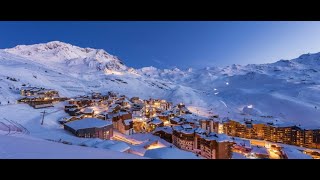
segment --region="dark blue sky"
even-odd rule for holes
[[[190,22],[186,21],[178,22],[152,22],[148,21],[136,22],[49,22],[38,22],[0,22],[0,48],[7,48],[22,44],[28,44],[41,43],[56,40],[73,44],[82,47],[88,47],[104,49],[111,54],[116,55],[125,62],[128,66],[135,67],[153,66],[163,68],[177,67],[182,68],[192,67],[223,66],[234,64],[263,63],[276,61],[280,59],[289,59],[294,58],[304,53],[320,52],[320,22],[210,22]]]

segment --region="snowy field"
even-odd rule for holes
[[[154,67],[146,67],[139,69],[128,67],[116,57],[100,49],[84,48],[61,42],[55,41],[49,43],[30,45],[23,45],[8,49],[0,50],[0,129],[6,129],[8,124],[13,127],[21,125],[25,129],[20,132],[13,132],[9,134],[27,134],[34,137],[58,141],[62,140],[77,144],[81,144],[84,139],[75,137],[64,130],[56,120],[67,115],[63,110],[63,104],[59,104],[54,107],[45,109],[48,113],[45,118],[44,125],[40,125],[41,121],[41,111],[22,104],[17,105],[16,100],[20,98],[19,89],[23,86],[35,86],[58,90],[60,95],[70,97],[87,94],[94,91],[99,92],[116,91],[129,97],[138,96],[143,99],[154,98],[160,98],[171,101],[175,104],[182,102],[187,105],[194,114],[207,117],[213,115],[218,115],[222,118],[227,117],[237,120],[248,118],[265,122],[287,122],[296,124],[303,128],[310,129],[320,128],[320,65],[319,61],[320,53],[302,55],[294,60],[281,60],[274,63],[266,64],[232,65],[225,67],[207,67],[199,69],[190,68],[183,70],[177,68],[169,69],[158,69]]]

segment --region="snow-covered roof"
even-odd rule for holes
[[[156,130],[155,128],[154,132],[163,131],[167,133],[168,134],[172,134],[172,130],[174,130],[170,127],[156,127]]]
[[[198,157],[193,153],[181,150],[176,148],[165,147],[163,148],[151,149],[146,151],[144,155],[144,157],[147,157],[157,159],[201,159]]]
[[[103,140],[99,138],[93,138],[89,139],[79,144],[81,145],[89,147],[92,147],[97,144],[103,142]]]
[[[297,149],[293,147],[283,147],[283,149],[282,149],[286,155],[287,155],[288,159],[312,159],[312,157],[306,154],[305,154]]]
[[[83,111],[83,113],[89,114],[94,112],[95,111],[91,108],[85,108]]]
[[[114,151],[123,152],[129,149],[130,149],[130,145],[129,147],[126,143],[118,141],[106,140],[104,140],[99,142],[93,145],[95,146],[93,147],[105,149],[109,149]]]
[[[201,134],[206,133],[206,131],[204,129],[200,128],[196,128],[195,131],[196,133]]]
[[[162,122],[159,118],[155,118],[150,122],[153,124],[158,125],[162,123]]]
[[[94,147],[99,148],[106,148],[111,145],[115,144],[115,141],[109,140],[104,140],[94,145]]]
[[[213,132],[209,133],[207,136],[203,136],[204,139],[209,140],[214,140],[218,142],[232,142],[231,137],[226,135],[227,134],[219,134]]]
[[[130,146],[127,144],[123,142],[116,142],[115,144],[111,144],[106,148],[114,151],[123,152],[124,152],[130,149]]]
[[[122,115],[126,115],[131,113],[127,112],[120,111],[119,114]]]
[[[124,120],[125,125],[127,126],[131,125],[129,124],[134,120],[130,119],[126,119],[128,120]]]
[[[112,125],[112,123],[108,121],[101,120],[96,118],[83,118],[85,119],[73,121],[65,124],[65,126],[67,126],[75,130],[90,128],[99,128],[107,126]]]
[[[189,124],[184,124],[181,126],[185,129],[192,129],[191,125]]]
[[[181,120],[182,122],[182,119],[178,117],[171,118],[172,121],[179,123]]]

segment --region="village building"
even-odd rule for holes
[[[84,117],[91,118],[94,116],[94,115],[94,109],[88,107],[84,109],[80,112],[86,116]]]
[[[206,135],[202,135],[200,138],[200,155],[208,159],[231,159],[232,155],[232,148],[231,150],[232,145],[232,141],[229,136],[228,136],[224,134],[220,134],[214,133],[213,132]]]
[[[174,126],[173,129],[172,139],[172,143],[179,148],[184,150],[193,152],[198,154],[206,158],[211,159],[230,159],[232,156],[232,152],[231,148],[232,144],[230,137],[224,134],[210,133],[206,133],[205,129],[191,127],[188,123],[180,126]]]
[[[153,130],[157,127],[163,127],[164,125],[164,123],[158,118],[152,118],[152,120],[148,122],[149,128],[148,132],[154,131]]]
[[[172,127],[171,127],[165,126],[167,127],[155,127],[157,128],[153,131],[153,135],[159,136],[161,138],[165,140],[170,143],[172,143],[172,133],[173,131]]]
[[[64,129],[70,132],[79,137],[89,138],[93,138],[110,139],[113,135],[113,130],[112,123],[108,121],[104,121],[96,118],[83,118],[85,119],[72,121],[64,124]]]
[[[116,114],[112,117],[112,121],[114,129],[116,129],[120,132],[127,135],[130,135],[134,133],[133,126],[132,114],[128,112],[118,112],[120,113]]]

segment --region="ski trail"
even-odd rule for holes
[[[221,100],[218,100],[226,106],[224,107],[227,107],[228,108],[225,102]]]

